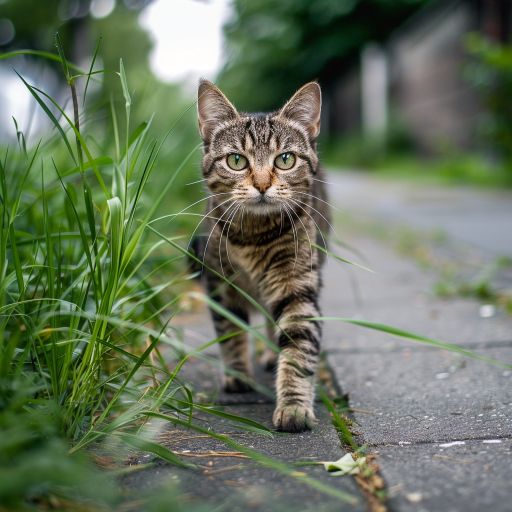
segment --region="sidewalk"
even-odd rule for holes
[[[386,484],[389,510],[400,512],[510,511],[512,471],[512,370],[342,322],[330,321],[325,324],[323,344],[328,363],[353,412],[358,443],[374,454]],[[400,256],[374,233],[397,223],[408,225],[428,245],[429,237],[422,238],[423,230],[444,229],[451,245],[444,257],[456,246],[457,263],[471,262],[471,272],[480,261],[488,261],[503,253],[512,255],[512,246],[504,224],[512,219],[512,203],[510,195],[430,188],[379,182],[367,177],[348,173],[328,175],[330,200],[342,210],[336,217],[337,236],[358,250],[365,259],[333,244],[331,248],[339,255],[362,263],[377,271],[373,274],[330,258],[324,276],[322,307],[324,316],[350,317],[388,324],[432,338],[455,343],[495,359],[512,364],[512,317],[485,307],[476,300],[458,299],[442,300],[432,294],[437,272],[421,270],[413,259]],[[191,505],[208,503],[207,508],[229,511],[368,511],[369,502],[351,477],[332,478],[318,465],[296,467],[298,471],[353,497],[352,505],[310,487],[298,478],[290,477],[229,453],[229,448],[218,442],[168,428],[159,434],[170,448],[200,465],[200,471],[183,470],[164,464],[125,477],[122,483],[133,491],[166,482],[177,483]],[[319,402],[315,408],[320,422],[313,432],[265,437],[237,430],[227,419],[204,417],[204,425],[231,435],[239,442],[285,462],[337,460],[344,452],[324,405]],[[217,346],[206,351],[210,360],[195,359],[186,364],[181,374],[185,382],[192,382],[199,396],[223,405],[227,411],[271,426],[272,398],[260,393],[227,396],[219,391]],[[188,349],[215,337],[206,310],[179,318]],[[474,218],[481,218],[473,206],[478,204],[486,220],[483,224],[470,221],[471,229],[466,228],[470,209]],[[271,388],[271,376],[259,373],[256,380]],[[377,223],[366,232],[358,228],[358,221]]]
[[[330,364],[343,391],[348,394],[360,435],[359,442],[370,446],[375,453],[390,496],[390,509],[400,511],[510,511],[512,471],[512,371],[455,354],[359,327],[332,322],[325,328],[324,343]],[[414,261],[399,256],[385,245],[360,233],[346,241],[363,253],[376,275],[354,269],[350,273],[331,260],[326,271],[324,297],[324,315],[355,317],[387,324],[444,341],[455,343],[497,360],[512,364],[512,318],[498,311],[488,318],[479,301],[459,299],[442,300],[431,294],[437,273],[420,271]],[[329,176],[331,200],[355,217],[377,219],[381,230],[397,222],[413,228],[446,230],[450,243],[460,244],[469,260],[512,253],[512,196],[503,194],[481,193],[457,189],[449,190],[380,183],[367,177],[349,174]],[[361,297],[355,302],[349,274],[356,278]],[[339,236],[344,235],[342,226],[337,228]],[[486,219],[477,223],[474,218]]]

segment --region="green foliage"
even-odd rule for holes
[[[25,47],[43,50],[50,50],[53,45],[54,33],[62,22],[59,18],[58,13],[59,0],[46,0],[42,2],[38,0],[7,0],[2,3],[2,16],[10,20],[14,25],[16,32],[16,41],[11,44],[19,47]],[[30,13],[29,17],[26,13]]]
[[[79,108],[75,89],[77,79],[89,80],[92,76],[73,77],[60,45],[59,55],[37,54],[62,63],[76,114],[72,119],[50,95],[19,76],[53,125],[53,132],[34,147],[17,128],[18,146],[2,148],[0,163],[0,198],[1,210],[0,259],[0,427],[4,435],[0,444],[0,499],[12,509],[45,508],[96,510],[118,509],[125,500],[116,484],[95,468],[83,451],[85,447],[122,464],[129,450],[143,451],[189,471],[196,467],[149,436],[146,421],[157,419],[207,435],[243,452],[259,463],[296,479],[294,468],[236,443],[230,437],[210,431],[195,419],[196,413],[221,417],[235,428],[270,436],[269,430],[257,422],[195,401],[191,389],[180,380],[180,371],[190,356],[201,357],[204,349],[223,340],[218,337],[189,353],[169,322],[179,310],[186,276],[178,263],[186,254],[187,237],[176,235],[180,226],[168,224],[183,217],[190,207],[182,208],[182,213],[155,218],[161,203],[167,200],[166,211],[180,208],[186,200],[184,171],[189,158],[173,169],[168,152],[196,154],[197,135],[188,142],[192,147],[166,147],[174,132],[155,141],[151,135],[154,119],[132,126],[135,98],[121,61],[118,74],[123,101],[112,102],[111,130],[83,115],[78,129]],[[178,511],[186,507],[175,487],[155,496],[137,496],[138,503],[147,503],[147,510],[159,510],[162,504]],[[300,476],[305,484],[351,503],[355,498],[311,478]],[[190,234],[190,221],[181,224]]]
[[[166,448],[133,435],[144,424],[145,413],[167,407],[190,414],[193,406],[190,391],[178,381],[178,372],[170,373],[157,344],[171,347],[175,361],[181,358],[181,345],[173,332],[165,330],[168,320],[176,313],[183,273],[177,272],[177,255],[162,250],[162,242],[151,238],[147,226],[168,194],[185,188],[184,166],[173,165],[196,146],[196,140],[190,139],[189,146],[173,147],[171,138],[151,139],[152,119],[131,127],[132,96],[122,63],[118,75],[124,96],[123,111],[113,105],[110,136],[102,119],[95,123],[80,115],[76,87],[77,80],[90,80],[92,76],[73,77],[59,41],[59,57],[52,54],[51,59],[62,62],[75,113],[72,120],[51,96],[19,76],[55,129],[34,147],[16,125],[18,145],[1,148],[0,165],[0,423],[3,435],[0,450],[1,502],[18,508],[30,501],[61,499],[94,503],[90,509],[106,506],[118,495],[100,482],[96,469],[78,452],[80,448],[114,434],[119,441],[180,465],[180,459]],[[157,180],[150,180],[156,165],[163,166]],[[148,380],[162,383],[153,390],[148,389]],[[165,157],[158,159],[165,141],[168,145]],[[172,206],[179,207],[186,198],[186,192]],[[154,279],[158,271],[166,276]]]
[[[473,153],[463,153],[446,151],[434,157],[419,158],[417,154],[405,145],[398,145],[390,147],[384,147],[376,142],[354,135],[342,138],[333,138],[323,141],[320,146],[322,161],[326,166],[334,168],[351,168],[371,171],[381,176],[430,183],[451,185],[462,184],[483,187],[512,187],[512,177],[506,166],[481,154]]]
[[[457,267],[446,266],[442,270],[440,278],[434,285],[434,291],[438,296],[446,298],[457,297],[467,297],[476,298],[481,301],[502,306],[508,314],[512,313],[512,294],[510,289],[503,285],[503,275],[512,270],[512,262],[510,258],[504,257],[500,257],[493,261],[482,266],[476,274],[469,277],[465,275],[461,275]]]
[[[320,0],[313,2],[306,0],[265,0],[254,2],[235,0],[233,4],[234,16],[225,26],[228,54],[227,62],[219,77],[220,84],[240,108],[253,111],[276,109],[300,86],[307,81],[317,79],[328,89],[338,80],[352,63],[359,58],[359,51],[366,42],[386,39],[390,31],[421,6],[428,0]]]
[[[59,409],[55,402],[39,400],[39,404],[27,400],[39,386],[41,390],[44,384],[35,382],[30,386],[14,388],[7,404],[3,396],[0,417],[0,428],[2,432],[0,443],[0,504],[10,510],[25,509],[28,500],[34,504],[50,497],[52,504],[62,506],[64,502],[78,502],[89,506],[91,510],[105,507],[111,504],[118,498],[112,479],[100,474],[83,454],[68,455],[68,445],[59,434]]]
[[[98,51],[99,60],[106,71],[101,77],[101,87],[96,87],[94,94],[97,100],[101,100],[102,106],[113,96],[117,96],[118,79],[116,74],[119,58],[123,59],[128,70],[130,83],[138,89],[149,80],[156,81],[149,72],[148,59],[152,44],[149,35],[138,23],[139,12],[148,2],[143,0],[131,3],[132,8],[128,9],[123,1],[117,0],[115,8],[109,16],[101,19],[94,19],[90,14],[90,0],[63,1],[57,0],[7,0],[1,3],[2,16],[10,20],[15,27],[16,37],[5,50],[17,50],[27,48],[43,51],[55,52],[55,33],[58,32],[69,57],[74,62],[88,62],[94,52],[95,42],[101,39]],[[51,63],[51,67],[58,71],[58,64]],[[39,60],[38,65],[44,64]]]
[[[505,162],[508,172],[512,174],[512,105],[510,99],[512,87],[512,44],[494,42],[478,34],[470,34],[467,39],[466,44],[468,50],[473,59],[467,67],[466,72],[467,79],[479,90],[486,110],[482,125],[482,132],[488,146],[495,150]]]

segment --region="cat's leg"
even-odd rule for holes
[[[320,347],[321,325],[318,321],[308,319],[320,316],[317,300],[319,284],[318,274],[314,271],[306,272],[294,278],[285,277],[282,282],[278,279],[274,280],[272,297],[269,304],[276,323],[276,338],[281,351],[279,355],[276,382],[277,403],[273,418],[274,425],[281,431],[296,432],[311,428],[315,421],[314,410],[315,379]]]
[[[224,367],[223,387],[227,393],[244,392],[251,390],[249,381],[253,376],[248,336],[245,332],[236,335],[220,343],[220,349]],[[249,319],[248,307],[237,292],[214,276],[208,276],[207,281],[209,296],[238,318],[247,323]],[[225,317],[212,309],[210,309],[217,336],[221,337],[241,330],[240,328]],[[236,376],[234,373],[242,374]]]

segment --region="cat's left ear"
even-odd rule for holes
[[[312,139],[316,138],[320,131],[321,99],[321,90],[318,82],[310,82],[301,87],[285,105],[279,112],[279,116],[299,123],[305,128]]]
[[[216,127],[227,121],[236,119],[238,114],[235,108],[221,91],[212,83],[204,79],[200,81],[198,92],[198,116],[199,128],[202,139],[207,143],[209,142],[212,134]]]

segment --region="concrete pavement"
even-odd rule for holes
[[[326,329],[324,344],[337,381],[348,396],[358,428],[360,444],[367,444],[375,454],[388,488],[390,509],[400,511],[510,511],[512,471],[512,370],[359,327],[331,321]],[[461,246],[469,260],[512,253],[511,230],[505,230],[512,219],[511,194],[428,188],[414,188],[414,184],[383,183],[370,177],[350,174],[329,175],[331,201],[342,209],[337,226],[338,236],[364,254],[366,264],[375,270],[375,274],[341,268],[339,263],[330,261],[326,272],[323,313],[327,316],[347,316],[383,323],[459,345],[501,362],[512,364],[512,318],[477,301],[459,298],[444,300],[432,295],[433,284],[438,277],[435,271],[421,271],[413,260],[400,256],[384,243],[344,225],[344,213],[369,220],[382,229],[391,229],[398,223],[416,231],[419,244],[429,244],[428,237],[421,237],[424,230],[440,229],[448,233],[449,242]],[[336,247],[339,255],[358,258]],[[353,293],[355,280],[360,297]],[[468,211],[479,204],[479,211]],[[463,267],[466,261],[454,262]]]
[[[410,226],[424,231],[433,230],[441,230],[454,240],[463,242],[490,255],[512,257],[512,193],[508,191],[484,190],[466,187],[433,186],[416,181],[396,181],[379,178],[363,172],[345,172],[329,172],[329,190],[332,203],[360,218],[378,219],[382,221]]]

